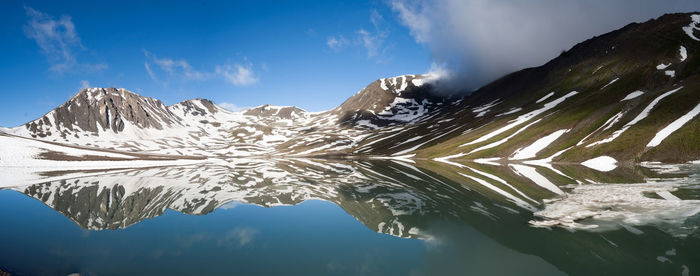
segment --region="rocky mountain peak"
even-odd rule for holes
[[[374,112],[380,112],[397,97],[414,95],[423,93],[415,93],[417,89],[422,92],[426,89],[419,89],[424,84],[422,75],[404,75],[391,78],[381,78],[371,83],[341,104],[338,109],[345,112],[350,111],[364,110]]]
[[[268,104],[260,106],[246,110],[243,114],[246,115],[262,117],[277,117],[283,119],[294,119],[302,117],[308,112],[300,108],[293,106],[276,106]]]
[[[184,118],[191,117],[196,120],[223,111],[209,100],[201,99],[187,100],[171,106],[166,106],[159,100],[141,95],[122,88],[101,88],[96,87],[82,89],[66,102],[39,118],[15,129],[11,132],[24,136],[49,139],[57,141],[65,141],[86,136],[97,136],[103,132],[110,132],[116,134],[123,132],[125,128],[162,130],[175,125],[181,125]]]
[[[215,114],[219,112],[225,112],[211,101],[206,99],[196,98],[198,99],[186,100],[178,103],[169,107],[173,111],[177,110],[183,112],[177,115],[183,115],[202,116],[210,114]]]
[[[449,100],[443,96],[434,93],[433,88],[430,84],[431,76],[425,75],[404,75],[390,78],[382,78],[370,84],[348,99],[333,111],[339,116],[341,124],[354,125],[360,124],[373,128],[382,126],[412,122],[419,120]]]

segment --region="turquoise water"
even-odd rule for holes
[[[26,183],[0,191],[0,245],[0,269],[18,275],[183,275],[589,275],[691,275],[700,268],[700,242],[697,212],[678,219],[664,218],[641,223],[606,221],[606,225],[620,225],[596,231],[560,227],[538,228],[529,221],[537,219],[530,210],[468,178],[458,178],[468,170],[432,164],[400,165],[391,162],[283,163],[245,165],[239,168],[211,167],[161,168],[124,171],[44,182]],[[500,185],[500,190],[532,203],[539,211],[546,206],[544,202],[557,196],[517,174],[506,175],[507,168],[497,169],[475,166],[508,182],[513,189]],[[691,206],[695,206],[695,180],[686,173],[683,188],[673,192]],[[576,194],[569,182],[538,168],[540,173],[571,195]],[[639,172],[617,171],[610,179],[639,179]],[[570,175],[595,174],[601,179],[607,176],[580,168],[560,170]],[[580,223],[602,223],[586,219]]]

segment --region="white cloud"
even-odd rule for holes
[[[148,60],[170,76],[183,80],[203,80],[211,78],[211,74],[201,72],[194,69],[186,60],[182,59],[160,58],[153,54],[145,50],[144,49],[144,54]],[[145,62],[144,64],[147,71],[153,80],[157,80],[157,78],[149,63]]]
[[[307,29],[305,33],[307,33],[305,34],[311,37],[315,37],[319,34],[312,28],[308,28],[310,29]]]
[[[433,62],[428,72],[424,74],[426,77],[426,82],[441,80],[450,79],[454,77],[454,72],[453,72],[444,64]]]
[[[363,29],[357,31],[359,40],[361,44],[365,49],[368,57],[372,57],[377,56],[383,43],[383,38],[375,34],[369,32]]]
[[[151,79],[155,81],[156,82],[160,82],[160,81],[153,71],[150,67],[149,63],[148,62],[144,62],[144,66],[147,72]]]
[[[388,36],[388,32],[385,27],[384,18],[375,10],[371,10],[369,20],[373,27],[372,29],[361,28],[357,30],[352,34],[350,39],[346,39],[344,35],[330,36],[326,42],[327,46],[332,50],[338,52],[347,46],[352,45],[363,48],[368,58],[375,58],[386,51],[385,42]]]
[[[411,34],[418,43],[425,43],[429,42],[428,38],[433,24],[431,20],[430,16],[426,15],[427,11],[422,11],[427,8],[422,7],[426,2],[418,2],[419,7],[412,7],[417,3],[415,2],[408,4],[407,1],[395,0],[391,4],[393,9],[398,12],[399,18],[405,26],[408,26]]]
[[[335,51],[339,51],[349,42],[341,35],[338,36],[334,36],[328,37],[327,41],[326,43],[328,47]]]
[[[384,45],[386,39],[388,35],[388,31],[386,29],[384,19],[377,11],[373,9],[370,13],[370,21],[374,29],[373,31],[369,31],[365,29],[361,29],[357,31],[361,44],[365,49],[368,57],[373,57],[377,56],[382,53],[386,49]]]
[[[254,74],[251,63],[242,64],[238,63],[238,64],[218,66],[216,68],[216,73],[220,75],[227,81],[231,83],[236,86],[246,86],[258,83],[259,81],[258,77]]]
[[[81,89],[83,89],[90,88],[91,86],[90,82],[86,80],[82,80],[80,81]]]
[[[583,1],[565,0],[536,0],[528,1],[506,0],[495,1],[485,0],[391,0],[390,5],[397,14],[400,21],[409,28],[410,33],[417,42],[428,46],[435,61],[447,64],[456,71],[463,84],[474,88],[510,72],[527,67],[538,66],[557,56],[561,51],[593,36],[608,32],[634,21],[644,21],[668,12],[700,9],[700,2],[676,0],[663,1],[651,0],[622,0],[618,1],[596,0]]]
[[[47,14],[25,6],[26,15],[30,18],[24,27],[24,32],[27,37],[35,41],[41,50],[42,54],[46,57],[50,65],[49,70],[60,74],[73,71],[98,71],[106,69],[108,66],[102,63],[92,64],[78,62],[78,53],[87,49],[83,45],[70,16],[62,15],[58,20]]]
[[[167,80],[188,81],[205,81],[220,78],[236,86],[246,86],[258,83],[259,79],[253,70],[253,64],[249,62],[244,58],[245,63],[238,63],[223,65],[216,65],[213,71],[203,71],[197,70],[184,59],[175,59],[164,57],[159,57],[147,50],[143,50],[145,56],[147,60],[144,63],[144,67],[151,79],[164,85],[168,84]]]
[[[217,103],[217,105],[227,110],[234,112],[242,111],[243,110],[248,109],[248,107],[242,107],[232,103],[224,102],[220,102],[222,103]]]

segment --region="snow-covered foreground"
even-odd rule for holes
[[[163,165],[181,165],[193,162],[204,158],[189,158],[173,156],[155,155],[144,155],[125,152],[110,151],[92,148],[86,148],[50,143],[32,139],[2,135],[0,135],[0,167],[8,168],[23,167],[44,167],[63,168],[78,167],[84,169],[109,168],[119,167],[123,164],[128,164],[132,167],[148,166],[148,164]]]
[[[13,136],[0,135],[0,171],[1,187],[12,186],[18,183],[33,183],[37,181],[44,181],[104,173],[105,171],[118,169],[184,165],[199,164],[213,161],[202,158],[155,155],[144,155],[138,154],[77,147],[57,144],[31,139]],[[64,171],[58,176],[46,177],[56,171]],[[84,173],[72,173],[68,171],[88,171]]]

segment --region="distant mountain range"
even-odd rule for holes
[[[34,147],[50,151],[46,145],[72,147],[88,150],[103,149],[147,155],[195,158],[269,156],[305,157],[366,157],[434,159],[445,162],[463,159],[496,162],[585,162],[604,171],[608,165],[645,161],[680,162],[700,160],[700,58],[700,14],[667,14],[648,22],[630,24],[620,29],[582,42],[544,65],[511,73],[471,93],[448,97],[436,93],[435,75],[407,75],[376,80],[334,109],[322,112],[308,112],[296,107],[261,106],[238,112],[230,112],[205,99],[188,100],[168,107],[156,99],[141,96],[123,89],[107,88],[84,88],[65,103],[40,118],[18,127],[1,129],[7,141],[30,137]]]

